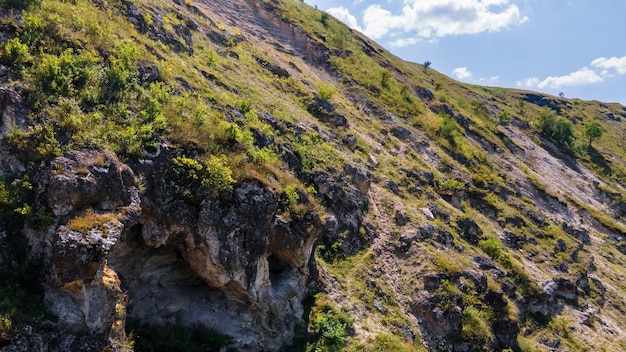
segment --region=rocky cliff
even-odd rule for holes
[[[404,62],[324,13],[292,0],[176,1],[165,3],[151,0],[113,1],[1,1],[0,112],[0,351],[205,350],[277,351],[281,350],[514,351],[626,349],[625,223],[626,170],[622,105],[552,97],[531,92],[464,85],[421,65]],[[586,142],[583,129],[593,121],[602,128],[602,137]]]

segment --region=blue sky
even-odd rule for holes
[[[561,92],[567,97],[626,104],[626,1],[620,0],[351,0],[330,1],[321,0],[305,0],[305,2],[328,12],[352,27],[364,33],[390,51],[406,60],[421,63],[427,60],[432,63],[431,67],[460,81],[484,85],[527,89],[557,95]]]

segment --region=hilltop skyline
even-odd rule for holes
[[[360,31],[403,59],[419,63],[430,61],[433,68],[463,82],[482,85],[533,90],[554,95],[562,93],[566,97],[626,104],[626,37],[619,34],[626,32],[626,24],[620,17],[626,10],[626,3],[602,1],[592,3],[581,0],[542,1],[538,0],[445,0],[426,1],[414,0],[392,1],[355,0],[345,1],[307,0],[305,2],[331,14],[352,28]]]

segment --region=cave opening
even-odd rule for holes
[[[285,275],[289,273],[292,268],[291,264],[287,261],[273,254],[267,258],[268,263],[269,275],[270,281],[273,287],[279,287],[281,283],[285,278]]]

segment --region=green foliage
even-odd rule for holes
[[[5,43],[2,49],[1,56],[3,62],[5,63],[22,64],[30,60],[30,54],[28,45],[22,43],[18,37],[11,39]]]
[[[17,177],[4,178],[0,184],[0,216],[4,222],[12,225],[22,220],[24,215],[29,215],[31,211],[30,205],[29,204],[33,196],[33,186],[28,177],[26,176],[15,176]]]
[[[106,71],[103,89],[106,99],[112,99],[124,89],[137,75],[137,70],[136,65],[139,54],[139,50],[134,42],[130,40],[124,40],[119,42],[118,42],[114,51],[109,58],[109,66]]]
[[[590,148],[591,146],[593,141],[598,139],[601,138],[604,132],[604,128],[598,122],[594,121],[590,121],[590,122],[585,123],[582,133],[584,137],[588,140],[589,144]]]
[[[269,163],[273,163],[277,162],[278,158],[275,152],[271,149],[267,147],[264,147],[258,150],[252,146],[247,152],[247,156],[249,157],[251,162],[259,164]]]
[[[313,335],[311,345],[313,351],[323,351],[336,352],[341,351],[343,346],[346,341],[347,330],[350,325],[352,320],[347,312],[340,312],[329,306],[323,306],[321,310],[315,313],[310,322],[310,329]]]
[[[390,351],[399,352],[411,352],[415,350],[412,345],[405,341],[400,337],[395,335],[379,333],[375,336],[372,347],[368,351],[377,352],[386,352]]]
[[[569,146],[574,142],[575,138],[573,123],[568,119],[561,116],[557,116],[555,112],[545,106],[540,112],[536,121],[536,125],[543,134],[560,145]]]
[[[335,95],[336,91],[336,90],[332,85],[323,83],[318,84],[318,90],[317,94],[318,98],[324,101],[328,101]]]
[[[211,155],[206,162],[200,162],[184,156],[172,158],[173,167],[170,176],[176,183],[175,190],[184,197],[193,201],[199,201],[205,196],[212,193],[231,190],[235,181],[232,177],[232,171],[227,165],[227,160],[225,155],[218,156]]]
[[[435,264],[436,269],[448,275],[455,275],[459,274],[462,270],[460,263],[446,253],[440,252],[436,252],[433,261],[434,266]]]
[[[293,145],[293,150],[303,164],[303,172],[312,172],[316,167],[321,166],[327,167],[332,165],[337,162],[337,152],[332,146],[327,143],[316,133],[310,133],[302,134]]]
[[[293,184],[289,185],[287,185],[284,190],[285,196],[287,197],[287,201],[290,206],[294,206],[300,199],[300,197],[297,190],[297,186]]]
[[[439,188],[444,191],[451,191],[455,192],[456,191],[460,191],[465,189],[465,185],[461,182],[455,179],[451,178],[446,180],[439,185]]]
[[[499,257],[501,255],[502,251],[501,243],[498,239],[494,238],[487,238],[489,239],[480,240],[478,244],[481,249],[487,254],[494,259]]]
[[[486,238],[478,242],[478,245],[485,253],[508,269],[517,269],[514,264],[510,255],[510,254],[502,250],[502,246],[500,241],[496,238]]]
[[[25,224],[29,227],[36,229],[43,229],[52,223],[53,217],[45,207],[41,207],[35,211],[32,207],[34,200],[34,194],[33,185],[27,175],[11,175],[0,180],[0,223],[4,222],[8,227],[9,231],[19,231]]]
[[[483,348],[487,348],[490,342],[493,341],[494,336],[490,328],[489,322],[490,318],[488,313],[473,306],[468,306],[463,310],[462,319],[462,330],[461,335],[464,340],[474,342],[475,344],[482,345]]]
[[[485,118],[489,117],[489,111],[485,104],[481,101],[477,100],[472,100],[470,103],[473,113],[478,117]]]
[[[508,112],[504,111],[499,111],[497,117],[498,119],[498,123],[503,126],[505,126],[509,125],[512,121],[512,117]]]
[[[329,245],[323,244],[317,246],[316,251],[316,256],[321,259],[325,262],[331,264],[341,260],[345,259],[345,254],[342,248],[342,241],[336,241]]]
[[[553,139],[556,142],[563,145],[570,145],[574,142],[575,138],[573,123],[569,119],[562,117],[558,117],[556,120],[551,133]]]
[[[382,88],[387,89],[387,90],[391,88],[391,75],[389,71],[385,69],[382,69],[380,73],[381,78],[380,80],[380,84]]]
[[[249,101],[245,100],[240,100],[242,101],[238,102],[237,106],[239,109],[244,115],[249,113],[253,109],[251,104]]]
[[[7,135],[7,140],[10,146],[16,150],[23,157],[28,160],[36,160],[34,161],[49,160],[62,155],[62,150],[60,145],[55,136],[54,128],[48,124],[39,124],[29,127],[27,131],[16,130]]]
[[[0,344],[3,340],[1,334],[8,331],[12,327],[19,327],[25,324],[31,325],[40,323],[44,318],[48,318],[43,299],[43,294],[34,282],[38,278],[32,278],[32,274],[20,277],[0,276]]]
[[[76,95],[80,93],[92,79],[96,78],[99,71],[95,66],[99,63],[100,59],[97,53],[92,51],[83,51],[75,52],[73,49],[69,48],[62,52],[59,56],[47,54],[43,55],[40,63],[34,66],[32,74],[35,86],[39,89],[39,94],[45,95],[41,98],[54,102],[61,96],[67,97]]]
[[[457,124],[453,117],[447,115],[443,115],[439,121],[439,123],[436,129],[436,134],[446,139],[452,146],[456,146],[456,136],[458,132]]]
[[[134,350],[137,352],[213,352],[223,351],[223,347],[231,338],[221,334],[211,329],[201,326],[192,326],[190,327],[178,325],[156,326],[141,324],[131,321],[129,321],[127,329],[134,338],[135,342]]]

